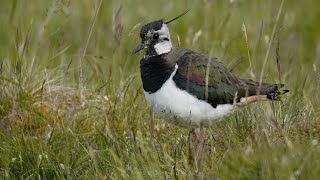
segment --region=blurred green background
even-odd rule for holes
[[[281,1],[245,0],[153,1],[138,0],[134,1],[88,0],[81,1],[59,0],[33,0],[29,1],[9,0],[1,0],[0,8],[0,176],[8,178],[100,178],[133,178],[137,179],[148,178],[198,178],[210,179],[214,177],[224,179],[316,179],[320,174],[320,147],[318,143],[320,135],[320,102],[319,98],[320,78],[320,12],[317,0],[285,0],[282,7]],[[161,120],[151,112],[145,102],[141,87],[139,64],[142,54],[132,55],[131,52],[140,41],[139,30],[143,24],[163,18],[172,18],[189,8],[190,12],[169,26],[174,45],[192,49],[218,58],[237,76],[258,80],[263,70],[263,81],[285,83],[290,92],[282,102],[270,103],[257,103],[236,112],[222,121],[206,129],[207,137],[204,157],[200,165],[193,163],[193,147],[188,140],[188,130],[178,128]],[[266,59],[265,70],[262,65]]]

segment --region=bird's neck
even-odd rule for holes
[[[167,61],[166,62],[165,56],[167,55],[157,55],[147,58],[143,58],[140,62],[141,78],[143,83],[143,87],[145,91],[149,93],[153,93],[159,90],[165,82],[166,82],[173,72],[175,68],[175,66]]]

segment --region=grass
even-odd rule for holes
[[[286,0],[280,12],[281,1],[187,1],[183,2],[127,1],[112,2],[108,1],[101,1],[36,0],[30,1],[4,0],[0,9],[0,175],[5,179],[121,179],[213,179],[317,179],[320,174],[320,102],[319,98],[320,78],[319,72],[320,58],[319,12],[314,0],[300,1]],[[194,165],[192,143],[190,146],[188,130],[179,128],[165,122],[151,112],[144,99],[139,74],[139,60],[142,55],[132,55],[131,52],[140,40],[138,34],[142,24],[165,17],[171,18],[188,8],[192,8],[188,14],[170,25],[171,34],[174,44],[194,49],[219,58],[237,76],[259,80],[262,71],[262,81],[285,83],[290,92],[282,102],[256,103],[241,109],[206,129],[206,143],[203,161],[200,166]]]

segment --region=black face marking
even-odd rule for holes
[[[158,39],[159,37],[159,33],[158,35],[157,33],[153,35],[153,39]]]
[[[144,39],[147,33],[152,30],[157,31],[161,29],[162,27],[163,22],[164,24],[163,20],[156,20],[158,21],[154,21],[147,24],[142,27],[140,31],[140,36],[143,40]]]

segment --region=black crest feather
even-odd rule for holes
[[[141,29],[140,33],[141,39],[147,32],[148,34],[148,31],[152,29],[156,31],[161,29],[162,28],[162,24],[164,23],[162,19],[160,20],[154,21],[144,25]]]
[[[174,21],[188,13],[190,10],[191,9],[188,9],[176,17],[164,23],[167,24],[168,24]]]

